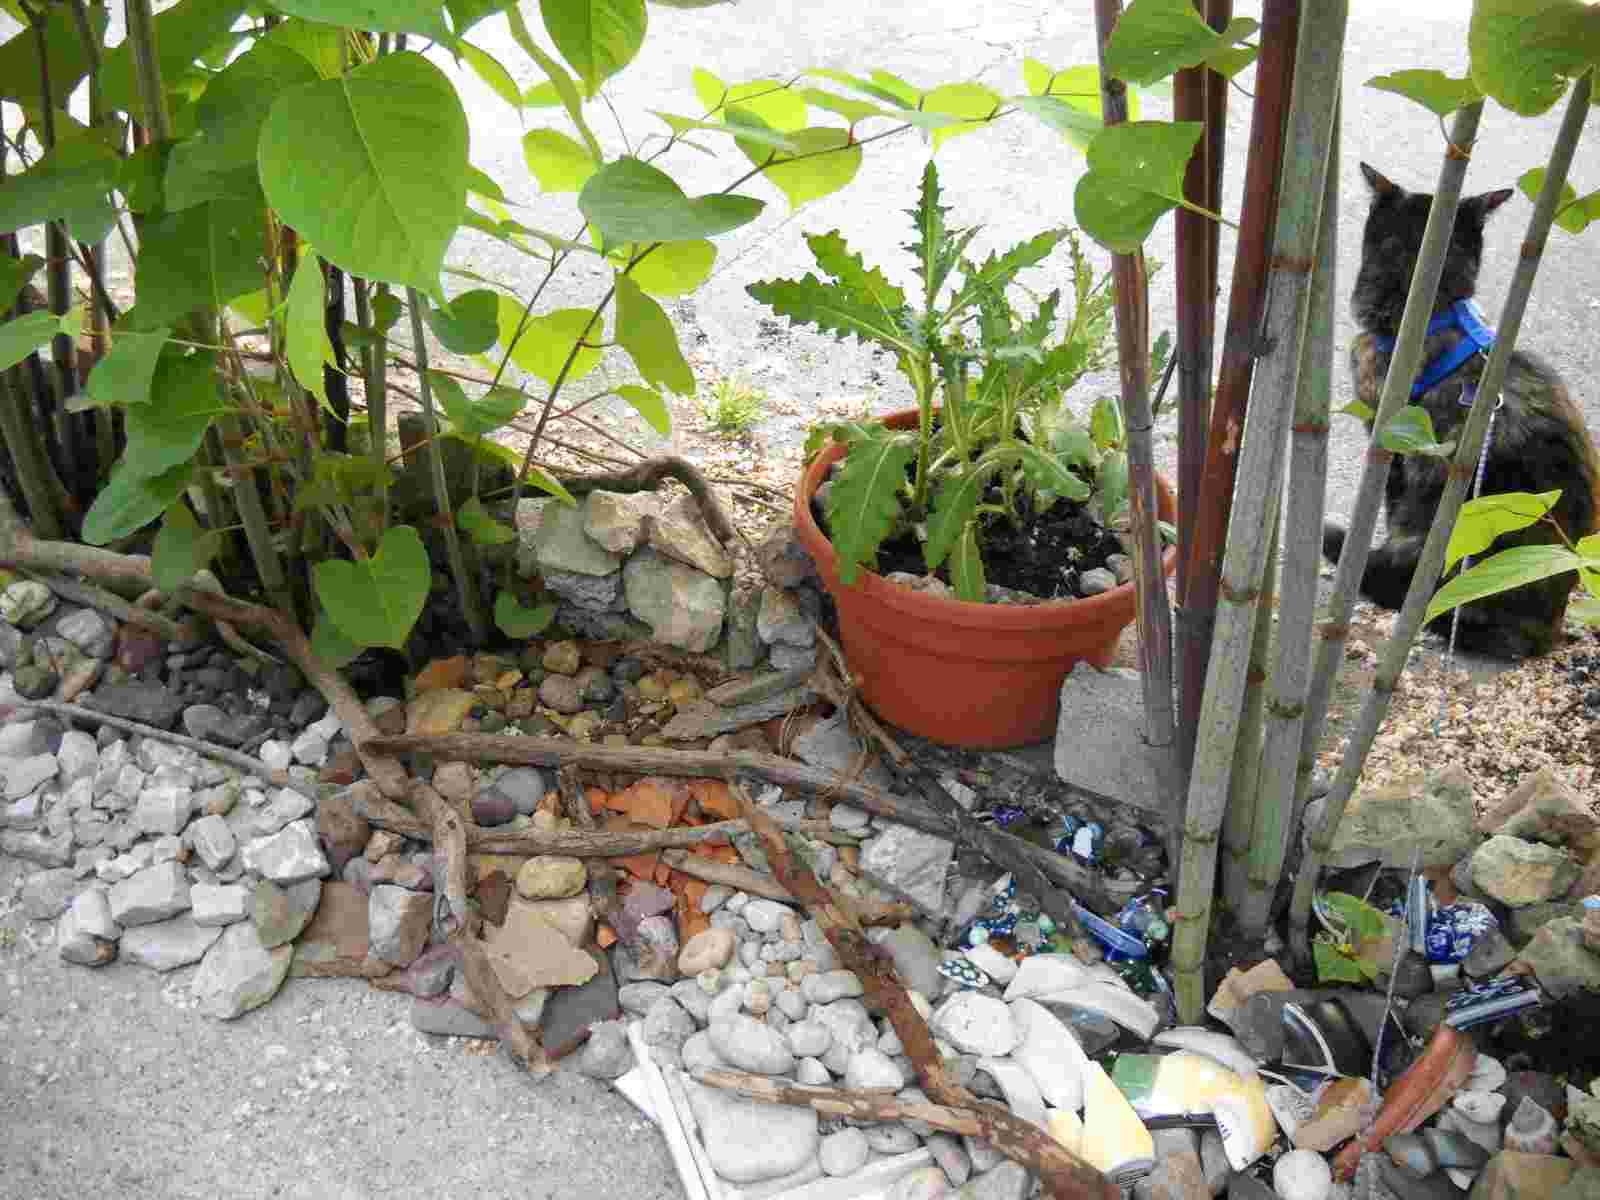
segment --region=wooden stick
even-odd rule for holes
[[[512,1003],[495,974],[483,942],[471,934],[465,932],[452,941],[462,950],[462,965],[468,986],[481,1003],[488,1007],[504,1050],[521,1066],[537,1077],[549,1074],[552,1069],[542,1047],[517,1017]]]
[[[981,1104],[948,1074],[930,1031],[884,957],[874,956],[847,901],[820,884],[810,872],[796,865],[774,820],[756,807],[742,786],[734,782],[731,787],[745,816],[761,840],[779,882],[800,899],[837,953],[841,963],[862,981],[867,1004],[887,1017],[911,1059],[923,1090],[940,1106],[969,1109],[981,1119],[980,1133],[1002,1153],[1041,1173],[1047,1193],[1057,1200],[1119,1200],[1121,1191],[1097,1170],[1068,1151],[1038,1127],[993,1104]]]
[[[693,856],[682,850],[666,850],[661,853],[661,861],[676,871],[707,882],[727,886],[751,894],[791,904],[799,903],[795,897],[774,878],[738,865],[721,863],[710,859]],[[896,925],[915,918],[917,912],[915,906],[901,902],[881,902],[855,899],[851,902],[862,925]]]
[[[100,587],[54,573],[39,572],[39,580],[57,594],[73,602],[93,608],[123,621],[149,629],[170,641],[182,641],[190,632],[177,621],[161,613],[144,608]]]
[[[194,750],[198,753],[248,772],[275,786],[289,788],[313,800],[319,799],[318,789],[293,777],[286,771],[273,768],[258,759],[231,749],[79,705],[50,700],[32,700],[13,706],[0,706],[0,720],[8,720],[16,713],[34,709],[45,711],[88,723],[107,726],[144,737],[156,739]]]
[[[683,484],[694,496],[709,530],[724,547],[732,547],[746,541],[723,510],[721,504],[698,468],[682,457],[670,455],[649,459],[625,470],[612,473],[597,473],[576,477],[563,477],[561,481],[573,496],[582,496],[596,490],[626,493],[655,490],[663,479],[672,478]]]

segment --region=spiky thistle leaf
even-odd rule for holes
[[[847,585],[855,583],[860,567],[872,563],[880,545],[891,533],[901,510],[900,493],[906,483],[906,470],[916,455],[917,439],[914,433],[892,431],[882,427],[858,426],[847,456],[835,474],[828,499],[829,532],[838,560],[839,577]]]
[[[927,528],[927,540],[924,545],[924,559],[929,571],[936,570],[951,554],[964,531],[974,523],[979,502],[990,472],[971,464],[945,477],[935,497]]]

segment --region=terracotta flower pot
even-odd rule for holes
[[[975,748],[1009,747],[1040,741],[1054,734],[1061,683],[1077,662],[1087,661],[1101,669],[1109,665],[1122,631],[1136,619],[1136,589],[1131,582],[1094,597],[1032,605],[997,605],[967,602],[913,591],[864,568],[853,586],[840,583],[834,549],[811,515],[811,499],[846,448],[833,444],[813,460],[803,475],[794,500],[794,525],[838,608],[842,642],[852,671],[860,678],[863,698],[877,714],[901,728],[942,743]],[[1176,502],[1166,480],[1157,477],[1159,513],[1164,520],[1174,520]],[[885,417],[885,424],[899,429],[916,425],[916,410],[905,410]],[[1162,562],[1165,575],[1176,569],[1176,550],[1169,547]]]

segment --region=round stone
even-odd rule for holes
[[[545,650],[542,660],[543,667],[548,671],[565,676],[574,676],[581,666],[581,654],[577,642],[568,640],[551,643]]]
[[[858,1128],[848,1127],[840,1131],[822,1138],[818,1149],[819,1161],[824,1174],[835,1177],[851,1175],[864,1166],[871,1151],[865,1134]]]
[[[736,944],[735,936],[730,929],[713,927],[705,929],[691,937],[683,947],[678,958],[678,968],[683,975],[692,976],[724,966],[732,955]]]
[[[551,674],[539,685],[539,701],[560,714],[576,714],[584,708],[584,702],[580,688],[573,678],[567,675]]]
[[[885,1054],[875,1048],[866,1048],[858,1051],[851,1056],[845,1074],[845,1087],[852,1089],[886,1088],[897,1090],[904,1086],[906,1081],[899,1066]]]
[[[823,1064],[817,1058],[803,1058],[797,1061],[795,1076],[798,1083],[816,1086],[826,1086],[831,1084],[832,1077]]]
[[[782,1036],[750,1017],[734,1015],[715,1022],[708,1028],[712,1044],[718,1054],[735,1067],[765,1075],[785,1074],[793,1068],[794,1058]]]
[[[1328,1162],[1317,1152],[1302,1149],[1290,1151],[1278,1160],[1273,1169],[1273,1187],[1280,1200],[1324,1200],[1332,1188],[1332,1173]]]
[[[579,858],[560,856],[539,856],[530,859],[519,869],[516,880],[516,888],[519,894],[528,899],[562,899],[574,896],[583,890],[587,881],[586,865]]]
[[[758,898],[749,901],[744,907],[741,914],[752,930],[763,934],[772,933],[778,930],[784,916],[793,914],[787,907],[775,901]]]
[[[787,1041],[791,1052],[798,1057],[820,1058],[828,1050],[832,1043],[832,1034],[828,1028],[820,1023],[809,1021],[800,1021],[790,1025],[786,1032]]]

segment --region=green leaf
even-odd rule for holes
[[[221,548],[222,536],[220,532],[203,530],[187,505],[180,500],[169,508],[153,544],[150,564],[152,576],[157,587],[169,595],[175,594],[214,559]]]
[[[0,191],[0,229],[9,231],[58,219],[65,221],[69,234],[78,241],[97,242],[106,236],[115,221],[110,195],[118,180],[122,164],[116,153],[97,137],[76,135],[62,138],[54,148],[20,174],[5,176]]]
[[[553,82],[547,79],[531,86],[522,94],[521,103],[524,108],[544,108],[562,106],[562,95]]]
[[[1557,545],[1529,545],[1512,547],[1498,552],[1462,572],[1438,590],[1428,605],[1424,618],[1426,622],[1461,605],[1580,568],[1600,568],[1600,558],[1589,558]]]
[[[1531,117],[1547,111],[1565,93],[1569,79],[1592,67],[1600,57],[1600,10],[1577,0],[1475,0],[1468,38],[1473,84],[1512,112]]]
[[[793,209],[841,190],[854,180],[862,161],[862,147],[852,143],[849,131],[828,127],[800,129],[787,136],[795,147],[795,154],[781,153],[769,156],[751,157],[755,162],[770,161],[763,176],[780,189]]]
[[[844,118],[852,124],[874,117],[887,117],[891,119],[897,115],[869,103],[815,88],[802,89],[801,94],[809,105],[834,113]]]
[[[1104,524],[1110,525],[1120,516],[1128,502],[1129,484],[1127,457],[1125,453],[1119,452],[1105,456],[1096,469],[1095,488],[1095,497]]]
[[[181,0],[156,16],[154,22],[154,38],[161,75],[169,92],[190,64],[226,34],[246,8],[244,0]],[[127,39],[105,54],[99,73],[99,80],[105,109],[126,112],[148,126],[150,122],[136,84],[132,45]],[[60,96],[62,83],[52,76],[52,90]]]
[[[90,372],[86,387],[87,397],[92,406],[104,407],[141,405],[151,401],[152,382],[161,352],[172,332],[170,327],[160,327],[149,332],[120,331],[115,334],[110,352]]]
[[[24,254],[20,258],[0,257],[0,313],[11,308],[22,289],[45,264],[45,260],[37,254]]]
[[[45,311],[35,312],[0,324],[0,370],[6,370],[21,362],[36,350],[44,346],[59,332],[76,338],[82,327],[83,310],[76,307],[64,317],[58,318],[53,314]]]
[[[1090,419],[1090,433],[1095,446],[1102,451],[1122,447],[1125,435],[1120,403],[1114,398],[1102,395],[1093,404]]]
[[[945,476],[936,493],[927,524],[927,538],[923,546],[924,561],[930,572],[936,570],[951,554],[961,536],[975,520],[979,503],[991,472],[975,464],[964,465]]]
[[[1336,411],[1340,414],[1352,416],[1366,423],[1370,423],[1376,418],[1376,412],[1369,406],[1358,400],[1354,400]]]
[[[500,184],[485,172],[469,163],[467,169],[467,188],[470,193],[504,204],[508,202],[508,198]]]
[[[459,37],[464,35],[470,28],[490,16],[499,13],[515,2],[515,0],[445,0],[445,6],[450,15],[455,34]]]
[[[517,417],[526,405],[527,397],[522,393],[509,387],[495,387],[475,401],[469,399],[457,381],[436,371],[430,371],[430,382],[455,430],[463,436],[472,437],[484,436],[504,426]]]
[[[321,79],[338,79],[345,70],[342,56],[343,31],[331,25],[290,17],[276,25],[261,41],[279,46],[298,55],[311,65]]]
[[[878,548],[891,532],[900,513],[900,493],[906,482],[906,469],[916,456],[917,437],[909,433],[897,433],[880,426],[862,428],[861,435],[851,440],[849,452],[835,473],[828,499],[829,531],[838,561],[839,578],[847,585],[855,583],[861,566],[873,563]]]
[[[642,377],[649,383],[685,396],[693,395],[696,389],[694,376],[682,354],[672,323],[658,303],[647,295],[626,274],[616,276],[616,304],[615,337],[632,358]]]
[[[584,118],[582,110],[583,99],[572,77],[558,61],[546,53],[532,37],[521,14],[520,5],[512,4],[505,9],[509,27],[514,39],[545,73],[551,85],[596,161],[602,161],[604,156],[601,147]]]
[[[782,133],[797,131],[807,124],[807,107],[803,91],[791,88],[776,79],[758,79],[728,87],[722,103],[725,117],[749,116],[754,118],[758,124]],[[697,83],[697,96],[701,92]]]
[[[529,319],[511,354],[511,359],[518,367],[548,383],[553,383],[576,343],[586,337],[599,341],[603,336],[603,323],[595,319],[591,330],[592,310],[572,308],[557,310]],[[499,340],[502,346],[510,346],[522,316],[523,305],[510,297],[500,296],[499,301]],[[581,379],[599,364],[602,351],[592,346],[584,346],[578,349],[566,378],[569,382]]]
[[[819,267],[840,286],[876,306],[893,311],[904,308],[907,302],[904,292],[894,284],[877,268],[866,269],[862,256],[851,251],[839,231],[835,230],[824,234],[807,234],[806,241]]]
[[[1575,595],[1570,599],[1566,614],[1569,619],[1585,625],[1600,625],[1600,596],[1592,595]]]
[[[900,110],[908,110],[914,108],[920,98],[920,92],[885,72],[874,72],[871,80],[861,78],[839,70],[815,68],[808,73],[843,85],[885,102]],[[898,119],[904,120],[909,117],[906,111],[892,113]]]
[[[884,310],[874,300],[852,290],[829,284],[809,274],[798,280],[770,280],[749,285],[746,290],[754,299],[770,307],[776,313],[798,323],[815,325],[819,330],[841,337],[854,335],[864,341],[871,341],[891,350],[904,353],[913,349],[909,336],[892,313]]]
[[[502,545],[516,540],[517,534],[513,528],[491,517],[477,496],[471,496],[457,511],[457,525],[476,545],[485,546]]]
[[[1368,980],[1359,963],[1319,936],[1312,943],[1314,964],[1319,982],[1324,984],[1342,982],[1364,985]]]
[[[326,329],[325,281],[314,250],[304,247],[290,284],[285,311],[285,357],[295,379],[325,407],[329,404],[324,384],[324,365],[334,365],[336,361]]]
[[[57,103],[81,82],[88,70],[86,52],[69,5],[45,5],[46,55],[51,92]],[[0,47],[0,99],[15,101],[35,111],[41,107],[40,76],[36,34],[25,19],[17,19],[22,28]],[[103,40],[108,20],[108,10],[96,6],[88,9],[99,42]]]
[[[1431,418],[1425,408],[1415,405],[1408,405],[1395,414],[1388,424],[1378,432],[1376,440],[1381,447],[1402,454],[1415,453],[1430,457],[1445,457],[1453,453],[1454,443],[1439,443],[1433,428]]]
[[[690,199],[666,173],[636,158],[624,157],[606,164],[589,179],[579,196],[579,211],[609,239],[622,242],[666,242],[703,239],[737,228],[757,218],[765,206],[761,201],[741,195],[717,194]]]
[[[146,223],[136,268],[137,322],[144,329],[174,324],[198,307],[219,307],[262,286],[266,212],[260,193],[247,199],[210,201]]]
[[[792,151],[795,147],[793,139],[760,122],[742,110],[734,110],[731,121],[691,118],[655,109],[651,112],[665,122],[677,137],[695,131],[703,131],[726,134],[734,137],[742,149],[749,155],[760,146]]]
[[[583,83],[586,96],[593,97],[605,81],[632,61],[642,45],[647,25],[645,0],[540,0],[540,10],[546,30],[558,50]]]
[[[1583,232],[1593,220],[1600,219],[1600,189],[1579,198],[1571,183],[1563,183],[1559,204],[1554,217],[1555,223],[1568,232],[1575,234]],[[1517,180],[1519,189],[1531,200],[1536,200],[1543,187],[1547,168],[1537,167],[1526,172]]]
[[[345,636],[328,616],[325,610],[319,610],[311,639],[311,648],[315,657],[330,669],[337,670],[347,665],[360,655],[364,648]]]
[[[1479,555],[1503,535],[1535,524],[1555,505],[1561,493],[1558,489],[1538,494],[1520,492],[1489,495],[1466,501],[1462,506],[1451,534],[1443,570],[1448,571],[1464,557]]]
[[[1105,51],[1106,70],[1114,77],[1138,84],[1151,84],[1185,68],[1198,66],[1218,56],[1222,67],[1238,69],[1235,58],[1222,55],[1256,31],[1257,22],[1242,18],[1233,20],[1220,35],[1203,20],[1190,0],[1135,0],[1119,17]]]
[[[660,436],[667,437],[671,436],[671,410],[666,399],[657,389],[628,384],[619,386],[615,393],[630,405]]]
[[[451,37],[439,0],[274,0],[274,7],[290,15],[327,24],[381,32],[420,34],[435,41],[449,41]]]
[[[1131,122],[1106,128],[1094,138],[1087,153],[1089,171],[1079,179],[1075,192],[1075,210],[1078,224],[1104,247],[1115,253],[1130,253],[1139,248],[1161,216],[1182,203],[1182,181],[1185,167],[1203,129],[1199,122]]]
[[[426,306],[423,314],[425,322],[447,351],[457,354],[469,355],[485,352],[493,346],[498,336],[499,293],[480,287],[455,296],[445,307]]]
[[[127,536],[144,527],[167,510],[189,485],[193,474],[193,465],[186,462],[155,478],[146,477],[124,466],[114,471],[109,482],[97,495],[84,520],[81,539],[88,544],[102,546]]]
[[[511,592],[502,590],[497,593],[494,606],[494,616],[497,627],[508,637],[515,639],[523,639],[535,637],[544,632],[554,620],[558,606],[552,603],[541,604],[530,608],[522,606]]]
[[[1367,87],[1400,95],[1422,106],[1442,118],[1460,108],[1481,98],[1482,94],[1469,76],[1458,79],[1434,69],[1413,69],[1377,76],[1367,81]]]
[[[454,43],[455,50],[484,84],[506,103],[520,113],[522,106],[522,93],[514,79],[507,70],[496,58],[477,46],[463,40]]]
[[[548,193],[578,192],[596,171],[597,163],[585,146],[564,134],[552,129],[534,129],[525,134],[522,141],[525,160],[529,170],[536,178],[542,191]]]
[[[709,277],[717,256],[716,246],[707,239],[660,243],[636,262],[629,275],[642,291],[655,296],[671,298],[686,295],[694,291]]]
[[[935,152],[949,139],[980,128],[995,116],[1004,102],[994,90],[975,82],[940,85],[922,96],[920,108],[924,112],[959,118],[958,123],[946,125],[932,131],[933,148]]]
[[[1330,891],[1323,894],[1322,899],[1324,906],[1336,914],[1350,933],[1359,941],[1368,941],[1384,937],[1390,930],[1389,921],[1383,912],[1357,897],[1350,894],[1337,891]]]
[[[195,107],[197,127],[195,134],[172,147],[165,178],[167,204],[175,210],[239,190],[232,174],[245,169],[254,181],[261,127],[277,97],[287,89],[315,82],[319,77],[316,69],[302,54],[275,41],[261,41],[211,79]]]
[[[1025,443],[1017,443],[1015,448],[1020,455],[1022,467],[1035,488],[1052,497],[1063,497],[1077,501],[1087,500],[1091,493],[1089,487],[1078,475],[1068,468],[1072,460],[1058,453],[1048,453],[1035,446]]]
[[[432,572],[424,545],[414,528],[405,525],[388,528],[374,554],[357,561],[330,560],[314,564],[312,571],[316,594],[330,619],[347,638],[361,646],[384,646],[401,649],[428,596]]]
[[[262,128],[259,152],[261,181],[272,206],[328,259],[351,274],[413,287],[437,295],[444,254],[465,210],[468,132],[465,111],[447,76],[420,55],[402,51],[357,68],[342,78],[298,87],[279,95]]]
[[[1062,98],[1050,96],[1015,97],[1013,101],[1018,108],[1031,114],[1043,124],[1060,134],[1071,144],[1081,151],[1086,151],[1095,136],[1104,129],[1103,119]]]
[[[978,532],[975,524],[969,523],[962,531],[951,554],[950,563],[950,575],[959,599],[970,602],[983,602],[986,594],[986,578],[978,543]]]
[[[208,354],[183,355],[169,354],[159,359],[151,390],[158,399],[153,403],[136,405],[126,410],[127,441],[121,471],[149,479],[160,476],[179,465],[189,462],[199,447],[212,418],[224,411],[212,359]]]

